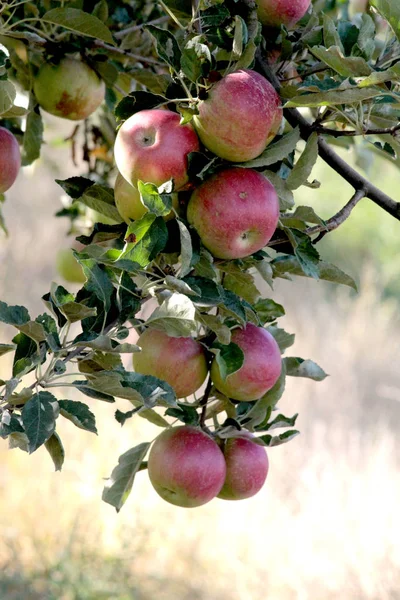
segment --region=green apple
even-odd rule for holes
[[[50,114],[70,120],[82,120],[91,115],[103,101],[105,96],[105,83],[89,65],[77,59],[66,57],[57,64],[46,63],[41,66],[34,80],[34,92],[40,106]]]
[[[132,220],[137,220],[143,217],[148,211],[147,207],[142,203],[140,194],[137,188],[124,179],[122,175],[118,173],[115,183],[114,188],[115,203],[119,213],[125,222],[129,223]],[[178,209],[178,194],[174,193],[172,196],[172,206],[176,209]],[[174,217],[175,213],[172,210],[165,218],[166,221]]]
[[[84,283],[86,279],[81,266],[74,257],[72,249],[68,248],[69,249],[60,249],[57,254],[56,259],[56,266],[59,273],[63,278],[66,281],[73,283]]]

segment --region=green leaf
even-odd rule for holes
[[[79,200],[86,190],[91,187],[94,186],[94,182],[92,180],[82,177],[72,177],[65,180],[56,179],[55,181],[59,184],[68,196],[75,200]]]
[[[256,311],[262,325],[266,323],[274,321],[278,318],[285,315],[285,311],[282,305],[278,304],[274,300],[270,299],[262,298],[254,305]]]
[[[183,221],[177,218],[177,223],[179,228],[180,236],[181,251],[180,255],[181,269],[180,275],[183,279],[192,269],[193,249],[192,244],[192,240],[189,231]]]
[[[400,42],[400,6],[396,0],[370,0],[370,5],[374,7],[380,14],[391,26],[395,34]]]
[[[13,106],[16,96],[16,90],[14,86],[10,81],[6,80],[0,80],[0,115],[10,110]]]
[[[240,347],[232,342],[227,345],[214,345],[217,349],[215,359],[218,365],[221,377],[225,381],[228,376],[236,372],[242,367],[244,360],[244,354]]]
[[[162,217],[157,217],[153,214],[147,213],[139,220],[133,221],[128,227],[126,237],[127,244],[125,249],[118,258],[121,259],[126,259],[137,264],[138,267],[146,267],[164,248],[168,239],[168,230]]]
[[[295,437],[301,433],[296,430],[290,430],[276,436],[265,435],[253,438],[254,442],[260,445],[268,447],[272,447],[281,445],[290,441]]]
[[[59,307],[61,311],[66,317],[70,323],[74,323],[82,320],[86,318],[96,316],[97,314],[97,309],[89,307],[84,304],[75,302],[67,302]]]
[[[308,139],[305,148],[303,152],[290,173],[287,179],[287,185],[291,190],[295,190],[305,183],[306,183],[318,158],[318,134],[314,132]]]
[[[31,320],[28,312],[26,308],[22,306],[14,305],[16,306],[10,306],[5,303],[0,301],[0,321],[10,325],[19,326],[23,325]]]
[[[256,401],[256,402],[244,416],[241,420],[243,423],[255,425],[262,423],[273,408],[275,407],[285,391],[286,377],[285,365],[282,361],[282,370],[279,379],[271,389],[263,397]]]
[[[299,221],[305,224],[310,223],[325,226],[325,222],[317,215],[312,207],[304,206],[298,206],[294,212],[295,213],[288,213],[281,216],[281,220],[285,227],[294,228],[298,228],[298,225],[296,225]]]
[[[233,292],[251,304],[253,304],[260,298],[260,293],[255,284],[253,276],[249,273],[240,269],[234,262],[229,262],[224,264],[219,264],[218,268],[225,273],[223,284],[224,288]]]
[[[119,213],[115,205],[113,190],[105,186],[94,184],[86,188],[79,200],[81,202],[86,206],[112,219],[118,223],[122,222],[122,218]]]
[[[328,48],[332,46],[338,47],[341,53],[344,54],[344,49],[338,32],[335,26],[334,22],[328,15],[324,14],[323,17],[324,44]]]
[[[279,140],[270,144],[264,152],[260,156],[253,160],[244,163],[240,163],[240,166],[248,168],[257,168],[269,166],[286,158],[290,153],[294,151],[298,142],[301,138],[299,128],[297,127],[284,136]]]
[[[342,50],[338,46],[333,46],[327,49],[321,46],[315,46],[309,50],[313,55],[326,64],[340,75],[344,77],[357,77],[368,76],[372,71],[371,67],[368,64],[362,57],[344,57]]]
[[[339,284],[347,285],[357,291],[357,287],[354,279],[332,264],[319,260],[318,267],[319,278],[328,281]],[[290,275],[307,276],[304,272],[298,260],[295,256],[288,256],[278,257],[271,262],[273,269],[274,277],[283,277]]]
[[[156,185],[152,183],[145,183],[139,180],[137,183],[137,187],[140,194],[143,205],[148,208],[149,212],[158,216],[166,216],[171,211],[172,201],[170,194],[160,194]]]
[[[277,174],[268,170],[262,172],[272,184],[274,186],[279,198],[280,210],[283,211],[287,210],[293,207],[294,203],[294,199],[293,194],[291,190],[288,186],[286,180],[284,180]]]
[[[239,321],[243,326],[246,322],[246,314],[244,305],[240,298],[234,293],[228,290],[225,290],[223,300],[220,304],[221,309],[222,308]]]
[[[35,98],[31,95],[29,106],[30,109],[26,121],[25,132],[24,132],[22,148],[22,165],[25,166],[32,164],[35,160],[39,158],[43,139],[43,124],[41,115],[37,104]]]
[[[276,326],[270,326],[266,329],[272,334],[279,346],[281,353],[284,353],[287,348],[293,345],[295,338],[295,334],[289,334],[283,329]]]
[[[157,405],[163,405],[176,406],[176,399],[174,391],[168,383],[155,377],[132,372],[125,371],[121,368],[117,368],[112,371],[102,371],[93,375],[89,374],[87,376],[90,382],[87,386],[93,390],[97,390],[109,397],[114,396],[127,399],[132,402],[135,406],[142,405],[148,408],[152,408]]]
[[[202,43],[204,40],[204,36],[198,35],[189,39],[189,40],[184,47],[181,57],[181,69],[188,78],[188,79],[194,83],[202,77],[207,77],[210,70],[212,59],[210,50],[206,44]]]
[[[81,429],[97,434],[95,415],[90,410],[86,404],[78,401],[64,400],[59,400],[60,414],[65,418],[72,422],[75,426]]]
[[[199,422],[199,414],[195,408],[187,405],[179,404],[177,408],[170,408],[166,410],[165,415],[172,417],[179,420],[187,425],[192,425],[196,426]]]
[[[196,331],[196,320],[195,322],[196,310],[194,304],[185,294],[173,293],[170,297],[163,301],[161,305],[147,318],[146,325],[155,326],[156,328],[165,330],[167,334],[173,337],[180,337],[189,336]]]
[[[100,0],[94,7],[93,11],[93,15],[99,19],[103,22],[106,22],[108,18],[109,14],[108,5],[107,0]]]
[[[41,342],[46,340],[47,335],[43,326],[35,321],[29,321],[22,325],[18,325],[17,328],[24,334],[37,342]]]
[[[265,430],[270,430],[279,428],[290,427],[294,427],[298,416],[298,414],[296,414],[292,417],[291,418],[287,417],[282,414],[279,414],[279,415],[269,422],[265,428]],[[258,427],[257,430],[259,430]]]
[[[114,45],[114,42],[111,33],[101,20],[95,16],[75,8],[55,8],[45,13],[42,19],[45,22],[54,24],[65,28],[88,37],[95,38]]]
[[[180,63],[181,53],[177,42],[174,36],[171,32],[164,29],[161,29],[153,25],[148,25],[146,28],[156,40],[156,50],[159,57],[174,69],[177,74],[180,70]]]
[[[21,416],[25,431],[29,441],[29,453],[33,453],[53,435],[55,428],[55,413],[53,405],[57,406],[57,400],[50,392],[38,392],[25,404],[21,412]]]
[[[324,370],[311,360],[307,359],[307,360],[297,357],[287,357],[284,359],[286,367],[287,375],[295,377],[302,377],[311,379],[315,381],[323,381],[328,375],[323,371]]]
[[[306,276],[311,277],[315,279],[319,279],[319,254],[315,247],[311,242],[311,240],[308,235],[296,229],[284,229],[293,247],[295,255],[300,265]]]
[[[151,444],[146,442],[139,445],[129,450],[119,457],[118,464],[112,472],[103,492],[102,499],[116,508],[118,513],[130,494],[136,474],[139,471],[141,464],[147,453]]]
[[[230,344],[231,338],[231,331],[228,326],[224,324],[222,319],[219,315],[215,315],[198,313],[197,317],[200,322],[206,327],[215,333],[217,337],[217,341],[221,344],[226,345]]]
[[[164,96],[146,91],[139,90],[139,91],[132,92],[120,101],[115,110],[115,116],[120,120],[125,120],[134,114],[142,110],[153,109],[160,105],[165,103],[166,99]]]
[[[17,347],[13,344],[0,344],[0,356],[2,356],[7,353],[10,352],[14,351],[16,348]]]
[[[308,93],[291,98],[286,104],[284,108],[295,107],[306,107],[333,106],[343,104],[349,104],[362,102],[386,94],[383,90],[376,88],[361,89],[357,87],[352,87],[341,91],[337,90],[331,90],[326,92]]]
[[[103,303],[106,313],[111,308],[111,298],[114,288],[110,279],[104,270],[97,265],[94,260],[88,259],[82,259],[78,253],[74,252],[74,255],[81,265],[85,275],[87,277],[87,281],[84,286],[86,290],[95,294],[98,299]]]
[[[65,453],[60,437],[55,431],[50,438],[45,442],[45,447],[53,461],[55,467],[55,471],[61,471],[64,461]]]

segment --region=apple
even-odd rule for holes
[[[136,372],[148,375],[152,375],[169,383],[176,393],[177,398],[183,398],[189,396],[199,389],[204,382],[208,372],[206,359],[202,345],[190,337],[173,337],[161,330],[153,328],[147,328],[140,336],[136,343],[141,347],[143,351],[133,354],[133,365]]]
[[[14,135],[7,129],[3,127],[0,127],[0,194],[4,193],[12,186],[16,179],[21,165],[21,156],[18,142]]]
[[[81,266],[76,259],[73,254],[73,250],[69,248],[67,249],[60,249],[57,254],[56,259],[56,266],[59,274],[67,281],[73,283],[82,283],[86,282],[86,278],[84,274]]]
[[[46,63],[41,66],[34,80],[34,92],[40,106],[50,114],[70,120],[82,120],[91,115],[103,101],[105,96],[105,83],[89,65],[77,59],[66,57],[57,64]]]
[[[231,162],[242,162],[251,160],[261,154],[278,132],[282,118],[281,100],[272,85],[261,75],[253,70],[242,69],[227,75],[212,86],[207,99],[198,104],[199,115],[194,116],[193,121],[197,132],[203,144],[216,155]]]
[[[226,463],[226,476],[224,484],[218,495],[219,498],[227,500],[239,500],[248,498],[253,496],[261,489],[265,482],[268,473],[269,465],[268,457],[265,448],[252,441],[250,433],[244,437],[231,438],[226,441],[223,451]]]
[[[244,328],[238,328],[233,331],[231,341],[240,347],[244,355],[244,362],[239,370],[227,376],[225,382],[222,378],[217,361],[213,360],[211,368],[211,376],[213,383],[218,390],[230,398],[241,401],[252,401],[257,400],[273,387],[279,378],[282,369],[280,350],[278,345],[274,338],[266,329],[247,323]]]
[[[142,110],[126,120],[118,131],[114,148],[115,161],[119,171],[126,180],[134,186],[138,180],[152,183],[159,186],[173,178],[175,190],[180,190],[187,184],[188,180],[187,170],[188,166],[187,156],[191,152],[199,150],[199,143],[196,133],[190,124],[180,125],[180,116],[172,111],[160,109]]]
[[[291,29],[306,13],[311,3],[311,0],[258,0],[258,17],[262,24],[271,27],[279,27],[283,25]]]
[[[192,426],[181,426],[164,430],[156,439],[150,451],[148,462],[148,471],[151,483],[157,492],[163,499],[172,504],[183,507],[198,507],[212,500],[220,491],[224,483],[226,472],[225,460],[222,451],[213,439],[200,429]]]
[[[275,188],[265,176],[255,170],[236,167],[218,172],[200,185],[192,194],[188,203],[187,214],[188,221],[197,231],[205,247],[217,258],[234,259],[246,257],[263,248],[270,240],[276,228],[279,217],[279,201]]]
[[[124,178],[120,173],[118,173],[114,187],[114,192],[115,202],[117,209],[124,221],[128,223],[132,220],[137,220],[143,217],[148,211],[147,207],[142,203],[138,189],[127,181]],[[172,205],[176,210],[178,207],[178,196],[175,192],[172,196]],[[168,220],[176,215],[172,210],[163,219]]]

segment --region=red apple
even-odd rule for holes
[[[203,384],[208,372],[205,355],[201,344],[190,337],[175,337],[169,336],[164,331],[153,328],[148,328],[140,336],[137,343],[143,350],[133,354],[133,365],[136,372],[148,375],[152,375],[169,383],[174,390],[178,398],[190,396]]]
[[[200,429],[190,426],[182,426],[164,430],[154,443],[151,449],[148,461],[148,471],[151,483],[157,492],[163,499],[172,504],[183,507],[195,507],[200,506],[210,501],[219,493],[225,480],[226,468],[223,454],[216,442]]]
[[[225,444],[223,451],[226,463],[226,478],[218,497],[227,500],[240,500],[254,496],[261,489],[265,482],[268,473],[269,465],[268,457],[265,448],[251,441],[251,433],[247,436],[228,439]]]
[[[261,154],[267,145],[277,134],[282,118],[281,100],[273,87],[263,76],[252,70],[244,69],[233,72],[214,84],[210,91],[207,99],[199,103],[198,108],[199,114],[192,118],[198,134],[203,144],[217,156],[233,162],[242,162],[250,160]]]
[[[137,220],[143,217],[148,211],[147,207],[142,203],[138,189],[127,181],[124,178],[119,172],[115,182],[114,189],[115,203],[118,211],[125,222],[129,223],[130,220]],[[172,194],[172,206],[177,210],[179,203],[177,194]],[[174,212],[172,211],[164,217],[166,221],[174,217]]]
[[[281,358],[279,346],[272,335],[265,329],[247,322],[246,327],[235,329],[232,334],[231,341],[240,347],[244,355],[244,362],[239,370],[227,376],[226,381],[222,379],[217,361],[214,359],[211,368],[211,377],[216,388],[228,397],[241,401],[253,401],[258,399],[271,389],[278,380],[281,373]]]
[[[266,177],[255,170],[242,168],[231,168],[219,172],[211,177],[199,186],[193,193],[188,204],[187,215],[188,221],[197,231],[205,247],[217,258],[233,259],[246,257],[263,248],[270,240],[276,228],[279,217],[279,203],[276,190]]]
[[[182,189],[188,181],[187,168],[188,168],[187,157],[190,152],[199,151],[199,143],[196,133],[190,124],[180,125],[180,116],[172,111],[159,109],[151,109],[138,112],[125,121],[118,132],[115,143],[114,152],[116,164],[123,177],[134,186],[140,180],[146,183],[150,182],[159,186],[173,178],[176,191]]]
[[[41,66],[34,80],[34,92],[39,104],[44,110],[53,115],[71,120],[81,120],[86,118],[94,112],[105,98],[105,83],[90,66],[79,60],[72,58],[63,58],[58,65],[46,63]]]
[[[311,3],[311,0],[258,0],[258,17],[262,24],[271,27],[279,27],[284,24],[287,28],[292,28],[306,13]]]
[[[0,194],[6,192],[14,183],[18,174],[21,164],[21,159],[19,145],[14,135],[7,129],[3,127],[0,127]]]

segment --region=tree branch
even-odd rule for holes
[[[210,394],[212,386],[212,382],[211,377],[209,377],[204,394],[198,406],[202,406],[202,411],[200,417],[200,425],[202,428],[205,424],[207,408],[207,404]]]
[[[364,189],[358,189],[354,194],[347,204],[331,218],[327,220],[325,225],[318,225],[307,229],[306,232],[309,236],[320,232],[320,235],[312,242],[315,244],[319,242],[327,233],[336,229],[349,217],[353,209],[358,203],[362,199],[366,196]]]
[[[321,134],[329,135],[336,138],[341,137],[353,137],[361,135],[393,135],[400,130],[400,123],[392,127],[388,128],[367,129],[362,131],[350,130],[337,130],[323,127],[318,125],[310,124],[314,132]]]
[[[124,37],[130,33],[137,31],[149,25],[157,25],[166,22],[171,18],[168,16],[163,16],[156,19],[154,19],[145,23],[134,25],[113,34],[116,39],[120,39]]]
[[[381,190],[375,186],[354,169],[333,150],[325,140],[319,137],[318,142],[318,149],[319,155],[327,164],[347,181],[356,190],[364,190],[365,194],[372,201],[398,220],[400,220],[400,203],[395,201]],[[284,109],[284,115],[289,124],[293,127],[299,126],[301,136],[306,142],[314,131],[313,127],[302,115],[297,109],[289,108]],[[280,82],[262,57],[258,49],[256,57],[257,65],[264,75],[272,84],[279,93]]]
[[[110,52],[113,52],[117,54],[123,55],[128,58],[132,58],[140,62],[161,66],[165,66],[154,58],[141,56],[130,52],[115,46],[110,45],[100,40],[96,40],[93,42],[93,46],[105,49]]]

